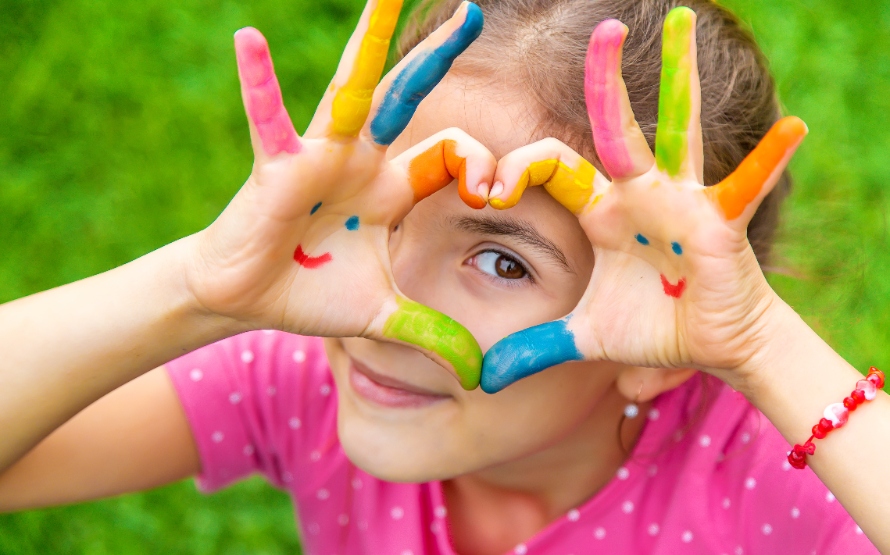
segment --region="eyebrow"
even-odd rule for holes
[[[527,223],[508,216],[475,215],[473,216],[449,217],[449,223],[456,229],[468,232],[492,236],[505,236],[510,237],[527,246],[546,257],[569,273],[575,273],[571,267],[565,254],[551,241],[538,232],[534,227]]]

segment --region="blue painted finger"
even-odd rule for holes
[[[566,318],[532,327],[510,335],[496,343],[484,356],[481,380],[481,388],[487,393],[495,393],[521,379],[563,362],[583,360],[583,356],[576,346],[574,333],[567,326],[570,316]]]
[[[403,68],[393,81],[370,125],[370,132],[374,141],[382,145],[390,145],[406,127],[421,101],[426,97],[445,75],[454,61],[481,33],[483,25],[483,15],[481,9],[474,4],[469,3],[464,21],[444,43],[437,47],[420,53]]]

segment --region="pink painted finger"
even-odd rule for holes
[[[283,104],[280,88],[274,70],[268,45],[264,37],[258,30],[247,27],[235,33],[235,48],[244,105],[250,122],[261,145],[262,153],[268,156],[274,156],[283,152],[295,154],[300,151],[301,145],[291,120]]]
[[[629,179],[643,174],[654,166],[654,157],[633,113],[621,71],[622,48],[629,29],[619,21],[611,19],[598,24],[591,37],[586,59],[585,84],[585,96],[595,144],[599,159],[612,179]]]

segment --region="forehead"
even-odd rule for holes
[[[539,121],[532,100],[506,85],[499,85],[470,77],[448,74],[436,88],[421,103],[408,126],[391,147],[391,155],[396,155],[416,143],[444,129],[455,127],[460,128],[485,146],[498,160],[511,151],[532,141]]]

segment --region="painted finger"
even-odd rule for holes
[[[502,339],[489,349],[485,355],[482,363],[481,388],[487,393],[495,393],[517,381],[563,362],[578,361],[585,359],[575,343],[575,336],[568,326],[571,316],[529,328],[510,335]]]
[[[798,118],[791,116],[782,119],[773,125],[757,146],[742,162],[736,170],[720,183],[704,189],[704,193],[721,212],[727,221],[739,220],[745,227],[764,197],[771,191],[808,131],[804,122]],[[744,215],[748,217],[739,219]]]
[[[403,167],[407,174],[408,184],[411,188],[416,203],[446,186],[456,179],[458,183],[458,191],[461,198],[468,206],[478,209],[485,207],[488,201],[488,191],[497,163],[493,155],[480,143],[461,130],[454,128],[437,133],[394,158],[392,163]]]
[[[397,297],[396,302],[398,307],[386,320],[382,327],[382,336],[388,340],[414,346],[439,363],[452,368],[462,387],[467,390],[473,390],[479,385],[482,356],[481,349],[472,334],[458,322],[443,314],[403,297]]]
[[[652,168],[654,161],[652,152],[634,116],[621,70],[622,49],[629,29],[618,20],[610,19],[599,24],[592,34],[586,58],[585,87],[586,102],[598,158],[612,179],[629,179],[640,175]]]
[[[248,117],[255,154],[258,158],[275,156],[284,152],[293,154],[300,151],[301,145],[291,120],[283,104],[279,83],[276,77],[267,41],[259,31],[253,28],[245,28],[237,31],[234,38],[237,64],[244,105]]]
[[[668,15],[664,23],[662,53],[662,67],[659,98],[658,125],[656,135],[655,155],[658,168],[675,179],[695,179],[702,183],[703,156],[700,119],[701,95],[697,61],[695,36],[696,16],[690,8],[676,7]]]
[[[374,95],[373,116],[365,131],[377,144],[390,145],[406,127],[420,103],[446,74],[454,61],[481,33],[483,24],[482,11],[474,4],[465,1],[452,17],[416,47],[384,78]]]
[[[594,193],[603,189],[608,183],[602,175],[591,164],[569,147],[556,139],[549,138],[521,147],[506,155],[499,161],[494,184],[489,196],[489,204],[496,209],[507,209],[516,205],[527,187],[543,185],[550,195],[573,213],[579,215],[596,204],[602,195]]]
[[[370,0],[354,33],[347,46],[330,89],[326,97],[330,96],[330,113],[329,134],[347,138],[356,137],[364,125],[370,110],[373,93],[382,74],[388,53],[391,38],[397,23],[402,4],[402,0]]]

